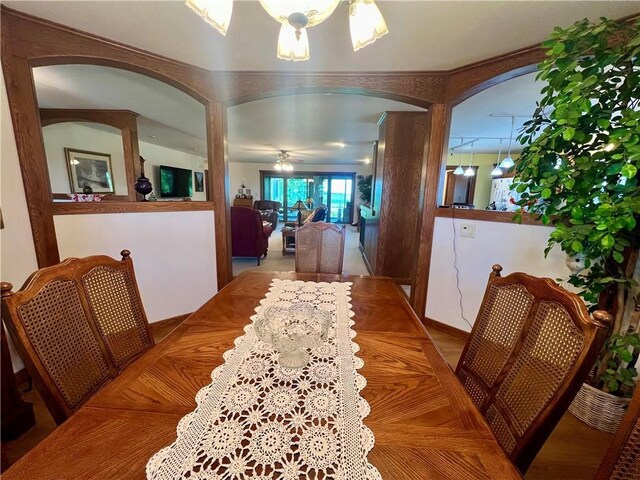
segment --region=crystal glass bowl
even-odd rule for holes
[[[297,303],[288,308],[275,305],[268,308],[255,321],[254,328],[259,339],[270,344],[280,353],[278,361],[281,366],[289,368],[302,368],[308,364],[310,357],[306,349],[319,346],[326,341],[331,316],[328,312],[315,310],[310,304],[302,303]]]

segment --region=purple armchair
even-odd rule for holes
[[[247,207],[231,207],[232,256],[237,257],[256,257],[259,265],[261,256],[267,257],[268,239],[274,229],[268,226],[263,227],[261,215],[258,211]]]

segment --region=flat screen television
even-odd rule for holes
[[[175,198],[190,197],[192,196],[193,176],[192,170],[160,165],[160,196],[166,198]]]

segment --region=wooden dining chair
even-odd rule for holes
[[[496,438],[517,468],[524,474],[551,432],[566,410],[595,361],[613,318],[607,312],[597,311],[591,318],[582,300],[578,296],[563,289],[550,279],[538,278],[522,273],[515,273],[501,278],[502,266],[494,265],[477,318],[456,369],[459,379],[480,411],[484,415]]]
[[[130,362],[154,344],[143,309],[136,283],[129,251],[123,249],[121,262],[106,256],[93,256],[80,259],[72,258],[54,266],[43,268],[32,274],[19,291],[14,293],[10,283],[2,283],[2,315],[30,374],[56,422],[62,423],[108,381],[115,376]]]
[[[311,273],[342,274],[346,226],[339,227],[335,224],[320,222],[314,222],[303,225],[295,231],[295,260],[296,272]]]
[[[640,388],[636,388],[635,393],[621,424],[595,476],[595,480],[640,480]]]

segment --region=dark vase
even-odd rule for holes
[[[136,192],[143,196],[143,201],[147,201],[145,197],[148,194],[152,192],[153,188],[151,183],[149,179],[145,175],[144,168],[144,164],[145,160],[141,155],[140,158],[141,173],[134,185],[134,188]]]

